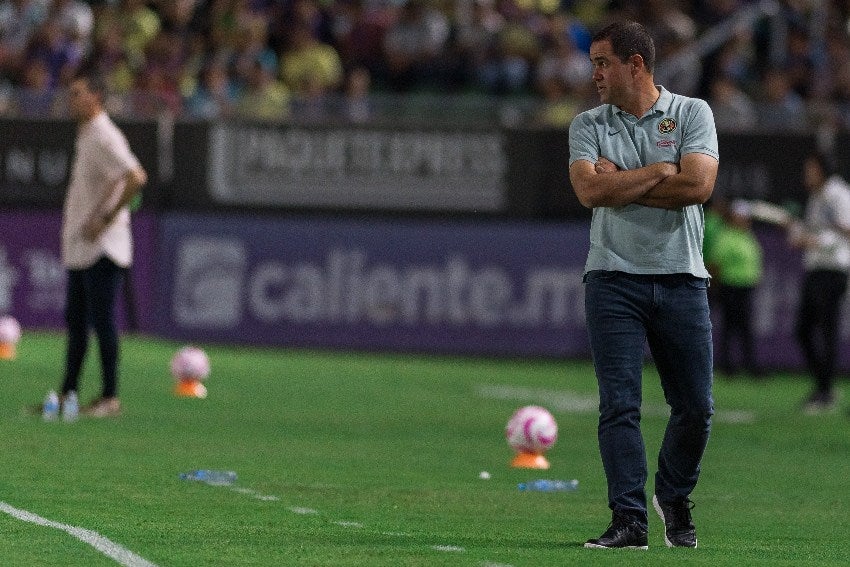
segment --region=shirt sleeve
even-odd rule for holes
[[[100,157],[102,165],[109,179],[117,180],[124,176],[127,172],[140,166],[139,161],[133,153],[124,135],[117,128],[111,131],[101,139],[100,149]]]
[[[688,121],[681,148],[681,155],[692,153],[701,153],[719,159],[718,140],[712,110],[704,100],[698,99],[693,99],[693,104]]]
[[[596,132],[592,122],[592,118],[587,111],[575,117],[570,123],[569,132],[569,146],[570,154],[569,163],[570,165],[579,160],[585,160],[595,164],[598,160],[600,155],[600,149],[596,137]]]
[[[834,223],[842,230],[850,230],[850,187],[846,186],[842,187],[843,190],[836,192],[836,197],[833,204],[834,218]]]

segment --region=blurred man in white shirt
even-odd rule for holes
[[[120,414],[117,378],[119,341],[115,316],[115,300],[132,259],[132,239],[128,204],[138,193],[147,180],[147,176],[123,134],[103,109],[104,86],[97,76],[81,74],[69,84],[70,112],[78,124],[73,166],[64,205],[62,231],[62,261],[68,272],[66,315],[68,334],[65,375],[61,390],[62,399],[78,389],[78,381],[88,346],[89,329],[93,328],[98,339],[103,383],[102,393],[82,412],[96,418]]]

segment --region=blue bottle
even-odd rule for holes
[[[203,469],[199,469],[188,472],[180,473],[179,478],[182,480],[202,482],[212,485],[217,485],[221,486],[234,484],[237,479],[237,475],[234,471],[230,471]]]
[[[524,483],[519,483],[517,488],[521,491],[552,492],[569,492],[576,491],[578,487],[578,480],[574,479],[570,480],[560,480],[539,479]]]
[[[60,407],[59,397],[56,391],[50,390],[46,396],[42,408],[42,416],[45,421],[55,421],[59,415]]]
[[[66,422],[73,422],[77,420],[79,416],[79,402],[77,394],[75,391],[70,391],[65,397],[61,410],[62,419]]]

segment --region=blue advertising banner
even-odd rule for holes
[[[482,354],[579,356],[588,353],[583,311],[582,267],[588,243],[587,225],[558,225],[387,220],[350,220],[326,218],[283,219],[169,214],[162,219],[161,244],[162,270],[160,274],[162,332],[169,336],[205,340],[280,345]]]
[[[584,325],[582,271],[588,244],[588,223],[489,222],[316,217],[285,218],[200,214],[166,214],[159,217],[141,211],[134,215],[135,258],[129,290],[119,303],[124,327],[181,341],[505,356],[589,357],[589,348]],[[65,273],[58,258],[60,211],[5,211],[0,216],[0,313],[15,315],[25,328],[63,328]],[[766,262],[765,275],[755,294],[755,328],[759,361],[767,368],[801,369],[803,360],[793,334],[801,272],[800,254],[788,248],[781,230],[758,226]],[[850,302],[846,300],[842,312],[840,367],[850,370]]]
[[[458,354],[516,356],[589,357],[584,318],[582,272],[588,245],[588,223],[552,223],[436,221],[390,219],[288,218],[170,214],[162,217],[158,291],[161,334],[182,340]],[[802,360],[792,332],[801,273],[799,254],[788,249],[781,231],[760,226],[759,237],[765,249],[766,271],[755,297],[757,346],[762,363],[769,368],[801,368]],[[843,314],[841,366],[850,369],[850,301],[846,301]]]

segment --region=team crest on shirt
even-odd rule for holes
[[[659,122],[658,127],[658,131],[662,134],[668,134],[676,129],[676,123],[674,119],[670,118],[664,118]]]

